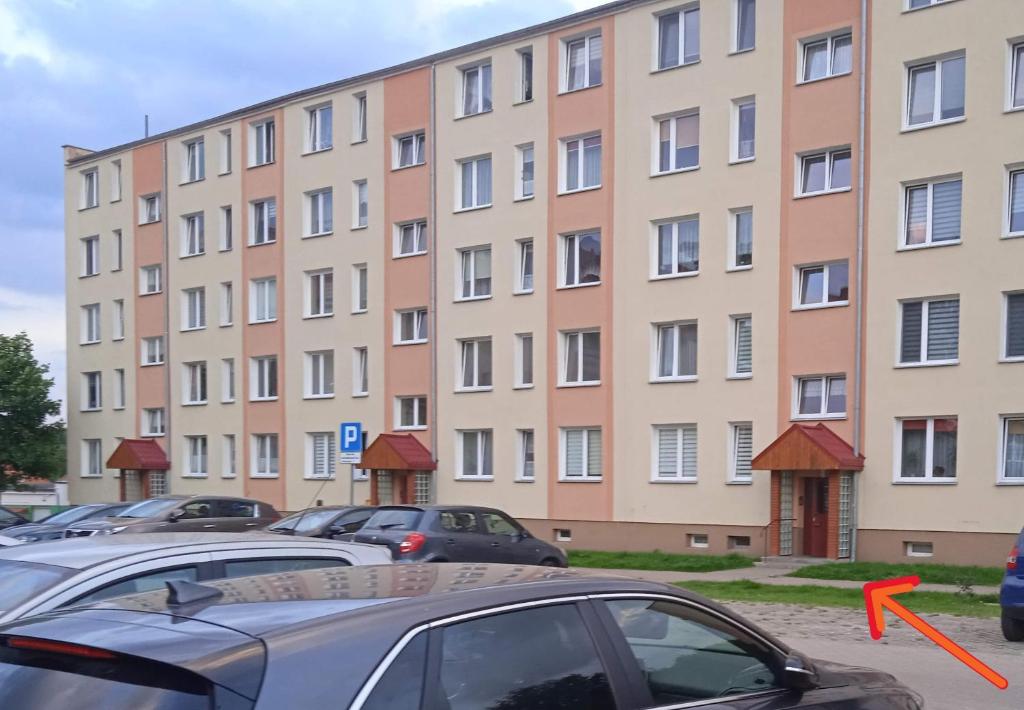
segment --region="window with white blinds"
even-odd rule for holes
[[[686,425],[658,426],[654,428],[655,465],[652,474],[652,481],[695,481],[697,477],[697,428],[695,424]]]
[[[902,314],[900,355],[900,363],[906,365],[914,364],[954,362],[958,360],[959,320],[959,298],[902,302]]]
[[[905,224],[903,245],[907,247],[924,246],[960,241],[961,235],[962,179],[955,179],[906,186],[905,195]]]
[[[731,431],[731,454],[730,479],[734,481],[751,481],[751,466],[753,442],[752,437],[752,423],[746,422],[744,423],[734,423],[730,425]]]
[[[560,480],[600,480],[602,476],[602,432],[600,428],[566,428],[561,431],[562,451],[560,473]]]
[[[731,369],[730,375],[734,377],[743,377],[752,375],[752,317],[748,316],[732,316],[733,330],[733,341]]]
[[[334,432],[315,432],[307,434],[306,478],[334,478],[335,473],[334,462]]]
[[[1006,301],[1004,357],[1008,359],[1024,359],[1024,292],[1006,294]]]

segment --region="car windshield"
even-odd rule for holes
[[[420,518],[422,511],[411,509],[382,509],[373,514],[366,524],[364,528],[375,529],[386,529],[409,530],[414,529]]]
[[[89,517],[90,514],[96,510],[98,506],[78,506],[51,515],[36,522],[57,525],[67,525]]]
[[[73,574],[74,570],[63,567],[12,560],[0,560],[0,614],[8,612],[21,604]]]
[[[152,517],[175,507],[183,501],[176,499],[149,499],[138,503],[121,512],[118,517],[143,518]]]
[[[269,526],[268,530],[291,530],[301,534],[311,532],[328,523],[340,514],[340,510],[311,510],[289,516]]]

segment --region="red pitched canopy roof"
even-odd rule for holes
[[[170,469],[170,464],[164,451],[156,441],[151,439],[125,439],[116,448],[107,461],[107,468],[127,470],[160,470],[165,471]]]
[[[839,436],[823,424],[819,423],[814,425],[794,424],[763,451],[751,461],[751,468],[760,470],[863,470],[864,456],[855,454],[851,446]]]
[[[380,434],[363,454],[360,467],[366,469],[382,469],[419,471],[436,470],[436,465],[430,451],[413,434]]]

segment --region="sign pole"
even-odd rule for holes
[[[350,505],[354,505],[354,488],[355,480],[354,475],[355,465],[351,463],[350,468]]]

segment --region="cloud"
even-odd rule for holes
[[[61,296],[36,294],[0,286],[0,333],[10,336],[23,331],[27,333],[34,345],[34,354],[38,360],[50,366],[50,375],[55,381],[50,395],[62,401],[62,416],[64,416],[64,403],[66,388],[66,339],[64,301]]]
[[[36,27],[30,16],[24,11],[30,6],[18,4],[15,0],[0,0],[0,62],[6,68],[11,68],[21,61],[32,62],[40,66],[48,72],[59,76],[70,75],[82,76],[92,71],[92,63],[83,57],[67,51],[47,33]],[[52,3],[65,11],[74,9],[74,4],[66,1]]]

